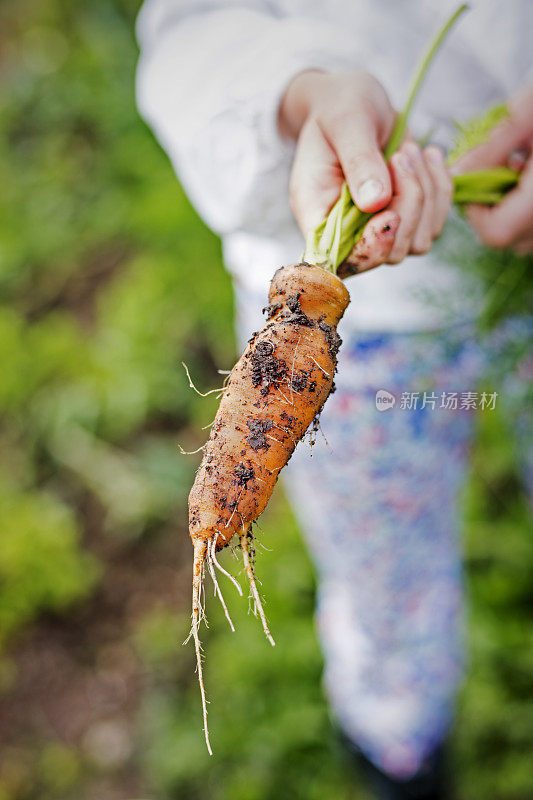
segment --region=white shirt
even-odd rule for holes
[[[258,324],[272,274],[281,265],[299,260],[303,251],[303,241],[291,214],[288,201],[288,182],[294,147],[280,138],[276,122],[280,99],[292,76],[307,68],[331,70],[365,68],[383,83],[395,108],[402,108],[413,70],[431,37],[457,4],[456,0],[246,0],[145,0],[136,26],[141,52],[137,76],[137,94],[140,111],[156,132],[193,204],[206,223],[222,237],[225,264],[234,277],[238,311],[245,332]],[[432,142],[450,145],[454,119],[463,121],[506,97],[529,80],[532,70],[533,1],[529,0],[479,0],[459,21],[436,58],[415,107],[410,126],[416,137],[432,131]],[[410,330],[431,329],[476,312],[462,275],[431,254],[408,258],[398,267],[383,267],[352,278],[347,285],[353,298],[342,327],[367,330]]]

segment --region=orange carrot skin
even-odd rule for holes
[[[268,320],[260,331],[254,334],[229,377],[194,484],[189,495],[189,522],[192,541],[211,540],[217,535],[217,549],[226,546],[235,534],[242,535],[250,523],[258,518],[269,500],[280,471],[290,458],[295,448],[331,392],[340,341],[335,329],[349,302],[349,293],[340,279],[321,268],[303,263],[280,268],[274,275],[269,294]]]

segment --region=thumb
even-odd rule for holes
[[[329,134],[339,160],[351,194],[358,208],[366,212],[375,212],[383,208],[390,202],[392,194],[391,177],[379,145],[378,128],[371,114],[362,110],[358,113],[354,112]]]
[[[343,178],[336,155],[324,137],[322,131],[314,120],[310,119],[303,125],[298,141],[290,177],[290,204],[295,218],[304,236],[317,227],[324,219],[338,198],[343,184]]]

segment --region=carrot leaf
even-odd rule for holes
[[[501,103],[491,107],[482,114],[472,118],[467,122],[462,124],[456,121],[454,123],[458,130],[454,143],[454,147],[449,153],[447,161],[449,165],[453,164],[469,151],[486,142],[495,127],[508,117],[509,113],[507,104]]]

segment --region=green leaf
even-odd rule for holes
[[[448,158],[448,164],[453,164],[469,151],[486,142],[495,127],[508,117],[509,113],[508,107],[504,102],[491,107],[478,116],[474,117],[465,123],[454,122],[459,132],[454,141],[454,147],[450,152]]]

